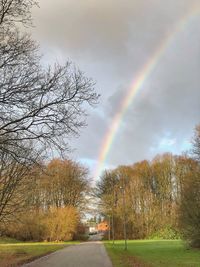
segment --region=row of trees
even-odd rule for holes
[[[21,202],[20,209],[18,209],[12,213],[12,217],[6,218],[1,225],[1,232],[9,236],[25,240],[67,240],[72,238],[77,232],[82,214],[86,209],[85,197],[88,193],[90,186],[90,182],[87,176],[88,174],[86,169],[77,163],[67,160],[54,159],[49,164],[40,166],[33,167],[31,175],[29,178],[24,180],[22,187],[18,187],[13,196],[11,201],[15,201],[19,198]]]
[[[34,0],[1,0],[0,5],[0,228],[5,229],[4,225],[10,222],[8,232],[13,233],[23,225],[28,227],[35,224],[41,230],[46,218],[58,218],[65,213],[66,209],[74,216],[74,222],[78,220],[80,208],[84,206],[83,201],[88,182],[85,178],[87,171],[76,163],[69,161],[53,161],[49,165],[41,164],[50,153],[56,151],[62,154],[69,148],[67,141],[70,137],[78,134],[81,127],[85,125],[86,105],[92,106],[97,103],[98,96],[94,90],[94,82],[69,62],[63,66],[56,64],[47,68],[42,67],[39,47],[27,32],[26,28],[32,26],[31,9],[38,2]],[[16,217],[22,221],[17,227],[11,227],[11,223]],[[36,223],[29,224],[27,220],[38,220]],[[30,238],[31,234],[25,234],[26,238]],[[45,225],[54,225],[50,221]],[[53,236],[49,232],[44,236]],[[28,216],[24,215],[25,208]]]
[[[165,154],[157,156],[150,162],[145,160],[137,163],[131,166],[121,166],[111,171],[105,171],[97,185],[96,189],[96,193],[100,200],[100,207],[101,211],[108,219],[111,223],[113,238],[123,238],[123,225],[124,219],[126,220],[127,232],[128,238],[146,238],[156,236],[167,238],[176,238],[182,236],[188,240],[195,246],[200,246],[199,218],[200,218],[200,158],[200,127],[197,127],[193,144],[193,152],[192,157],[185,155],[179,156],[175,156],[171,154]]]

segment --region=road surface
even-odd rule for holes
[[[99,241],[90,241],[92,242],[87,242],[76,245],[72,245],[41,258],[27,264],[24,264],[23,267],[112,267],[112,264],[107,254],[103,244]]]
[[[102,240],[103,236],[103,234],[101,233],[100,233],[93,235],[89,235],[89,237],[88,241],[98,241]]]

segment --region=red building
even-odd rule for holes
[[[104,221],[100,223],[97,225],[97,228],[98,232],[105,232],[109,230],[109,225],[107,221]]]

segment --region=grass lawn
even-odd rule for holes
[[[1,238],[0,241],[0,266],[3,267],[13,266],[17,266],[25,262],[31,261],[31,260],[39,257],[40,256],[48,254],[57,250],[63,248],[68,245],[77,243],[79,242],[62,242],[58,243],[52,242],[21,242],[13,239],[5,238]]]
[[[194,249],[189,249],[184,245],[182,241],[178,240],[136,240],[128,241],[128,250],[126,253],[124,250],[124,241],[116,241],[114,247],[112,246],[112,242],[106,241],[104,243],[110,257],[111,257],[114,267],[161,267],[200,267],[200,250]]]

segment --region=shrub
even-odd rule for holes
[[[45,225],[43,222],[43,214],[39,212],[37,212],[37,213],[33,211],[25,214],[21,214],[20,218],[21,219],[9,224],[6,228],[5,234],[8,236],[15,238],[19,240],[28,241],[32,240],[33,241],[40,241],[43,239],[43,235],[45,231]]]
[[[65,207],[61,208],[50,208],[50,209],[47,213],[44,220],[46,227],[45,238],[46,240],[55,241],[63,241],[72,240],[75,233],[76,233],[78,224],[79,222],[79,215],[77,211],[74,207]]]
[[[39,211],[35,211],[27,212],[26,214],[22,214],[17,222],[11,223],[6,227],[5,232],[7,236],[13,237],[19,240],[28,241],[30,240],[35,241],[40,241],[44,240],[53,241],[65,241],[72,240],[74,235],[77,230],[77,226],[79,222],[79,215],[76,209],[73,207],[67,206],[69,207],[57,208],[50,208],[47,212]]]
[[[180,233],[175,229],[171,226],[169,225],[170,226],[166,226],[166,227],[161,229],[149,236],[149,239],[180,239]]]

